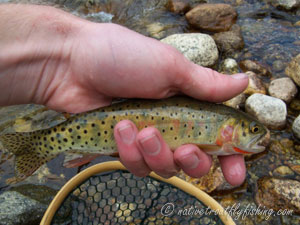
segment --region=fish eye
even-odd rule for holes
[[[250,125],[250,130],[252,133],[256,133],[259,132],[259,126],[254,122],[253,121]]]

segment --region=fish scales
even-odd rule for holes
[[[245,114],[229,107],[222,105],[198,101],[194,99],[185,97],[174,97],[169,99],[159,100],[129,100],[121,102],[99,109],[73,116],[66,121],[52,128],[28,133],[21,133],[7,134],[0,137],[1,141],[5,147],[16,155],[16,177],[20,180],[30,175],[40,166],[53,158],[58,154],[64,152],[111,154],[118,152],[114,138],[114,126],[120,121],[126,119],[130,120],[136,125],[139,130],[151,126],[156,127],[161,133],[164,139],[173,150],[182,144],[193,143],[204,149],[210,154],[224,155],[229,154],[243,153],[244,150],[240,150],[240,146],[233,146],[233,139],[240,141],[244,138],[253,138],[250,129],[250,124],[254,122],[256,128],[260,130],[259,137],[266,135],[267,129],[257,121]],[[258,134],[254,137],[258,140]],[[234,147],[241,151],[239,153]]]

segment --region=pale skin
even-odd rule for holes
[[[248,77],[243,74],[237,74],[232,76],[224,75],[210,69],[199,66],[189,61],[180,53],[172,47],[115,24],[99,24],[86,21],[54,8],[42,6],[2,4],[0,10],[0,107],[15,104],[35,103],[45,105],[51,109],[72,113],[78,113],[109,105],[114,98],[164,98],[177,94],[185,94],[201,100],[220,102],[232,98],[244,90],[248,83]],[[150,127],[139,131],[131,121],[123,120],[116,125],[114,131],[121,161],[132,173],[138,176],[147,176],[152,170],[164,177],[169,177],[174,175],[181,169],[192,177],[200,177],[208,172],[212,162],[211,157],[194,145],[190,144],[171,150],[162,138],[158,130]],[[227,181],[233,185],[240,185],[244,180],[246,171],[243,156],[239,155],[219,157],[223,173]]]

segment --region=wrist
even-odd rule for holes
[[[0,105],[5,105],[29,103],[43,103],[51,91],[50,85],[55,76],[59,73],[61,77],[54,78],[63,80],[64,73],[68,68],[68,63],[72,46],[72,41],[74,37],[83,24],[83,20],[55,8],[45,6],[23,5],[0,5],[0,68]]]

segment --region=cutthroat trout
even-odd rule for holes
[[[156,127],[161,133],[164,139],[173,150],[183,144],[192,143],[197,145],[209,154],[221,155],[238,154],[249,154],[262,152],[265,148],[266,143],[269,137],[269,131],[265,126],[245,113],[223,105],[197,101],[197,100],[186,97],[173,97],[162,100],[128,100],[113,104],[109,106],[85,113],[78,114],[70,118],[66,121],[54,127],[48,129],[31,132],[6,134],[1,136],[0,140],[5,148],[15,154],[15,164],[16,180],[19,181],[24,179],[30,175],[43,164],[49,161],[60,153],[67,152],[85,153],[112,154],[117,152],[116,144],[114,140],[113,130],[115,125],[121,120],[126,119],[133,121],[139,130],[151,126]]]

